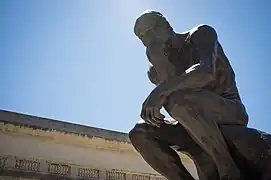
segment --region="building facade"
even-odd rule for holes
[[[86,126],[33,116],[0,110],[0,180],[18,179],[33,179],[50,180],[59,179],[106,180],[161,180],[165,179],[150,167],[133,148],[126,133],[119,132]],[[185,166],[197,180],[196,169],[191,159],[184,155],[180,154]]]

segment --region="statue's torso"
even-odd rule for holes
[[[237,86],[236,87],[235,74],[232,68],[228,59],[224,53],[221,45],[219,43],[218,49],[218,53],[217,58],[215,63],[216,69],[216,81],[214,85],[213,86],[215,92],[228,99],[233,99],[241,101]]]
[[[241,101],[235,79],[235,74],[226,55],[224,54],[222,46],[219,43],[218,48],[218,53],[217,58],[214,65],[215,65],[216,81],[208,86],[204,88],[206,88],[216,93],[225,98],[230,99]],[[187,32],[182,34],[177,34],[180,38],[180,47],[182,47],[178,49],[174,48],[168,52],[168,57],[170,62],[175,66],[180,67],[180,72],[178,73],[182,73],[184,68],[188,69],[187,68],[195,64],[199,63],[199,56],[197,52],[195,47],[193,47],[193,45],[184,43],[184,39],[187,37],[188,33]]]

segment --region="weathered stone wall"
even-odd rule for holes
[[[164,179],[148,165],[143,160],[130,144],[127,134],[121,133],[110,131],[92,128],[76,125],[77,129],[72,127],[72,124],[60,122],[54,123],[54,119],[50,124],[43,119],[41,123],[36,122],[42,118],[33,119],[29,121],[30,125],[27,125],[23,119],[20,123],[19,117],[26,119],[32,119],[16,113],[0,112],[0,143],[1,141],[0,152],[0,178],[5,175],[5,179],[13,174],[19,177],[45,179],[54,179],[58,176],[65,177],[65,179],[97,179],[122,180],[122,179],[145,180]],[[196,172],[194,164],[188,157],[182,156],[183,162],[188,169],[196,178]],[[82,128],[84,134],[76,132]],[[99,132],[97,137],[94,132]],[[54,129],[50,129],[47,126]]]

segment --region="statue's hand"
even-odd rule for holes
[[[158,87],[154,89],[148,97],[147,97],[142,106],[141,114],[141,118],[147,122],[148,123],[155,126],[159,127],[161,123],[165,122],[164,121],[165,116],[160,113],[160,110],[164,104],[166,99],[166,97],[162,95],[162,94],[159,90],[159,85]]]
[[[160,80],[157,72],[155,68],[153,67],[155,66],[150,66],[148,71],[147,74],[149,79],[153,84],[158,85],[159,84],[161,80]]]

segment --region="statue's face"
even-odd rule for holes
[[[140,18],[136,23],[135,28],[135,30],[136,34],[146,47],[151,46],[151,44],[164,44],[168,41],[167,40],[171,38],[174,32],[173,31],[171,27],[170,29],[166,21],[162,18],[156,15],[148,15],[141,17]]]
[[[153,67],[148,73],[150,80],[155,84],[162,82],[166,80],[175,75],[176,69],[170,62],[164,52],[165,46],[168,40],[173,38],[175,34],[173,30],[169,25],[165,18],[161,14],[157,12],[149,12],[151,13],[146,13],[140,16],[137,20],[134,29],[136,35],[143,43],[146,47],[148,54],[152,57],[149,60]]]

